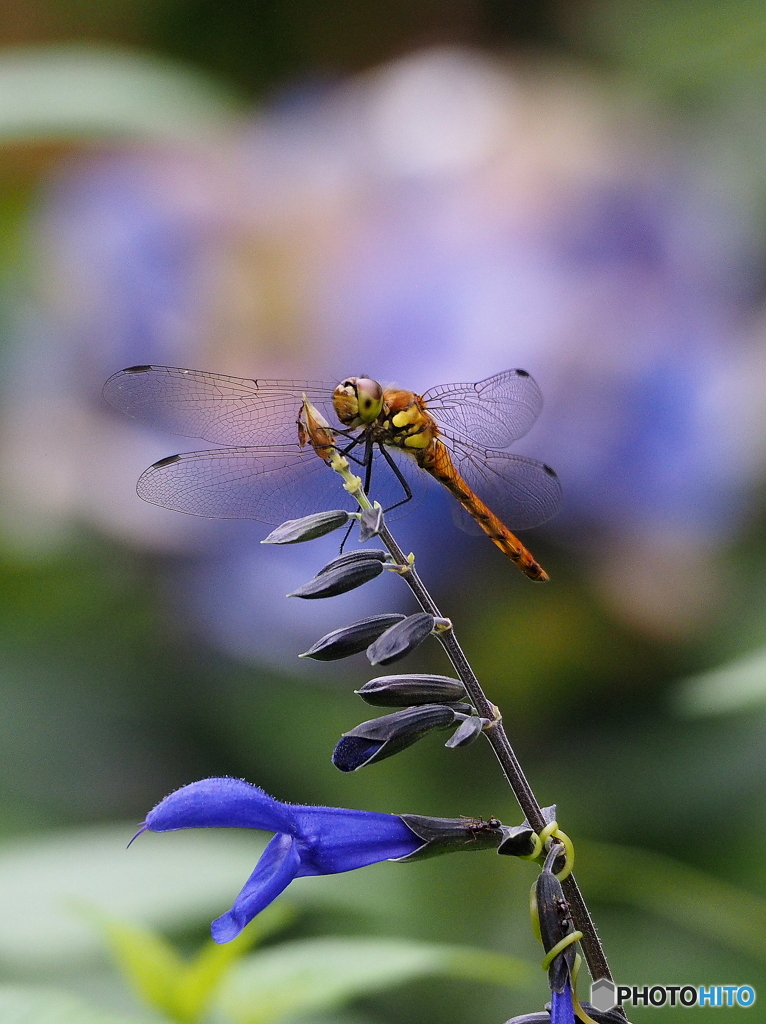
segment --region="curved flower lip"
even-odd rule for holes
[[[141,830],[160,832],[203,827],[234,827],[262,829],[276,833],[229,911],[212,924],[212,936],[218,942],[229,942],[296,877],[337,873],[408,855],[423,845],[423,840],[410,829],[398,815],[331,807],[292,805],[275,800],[258,787],[241,780],[230,778],[210,778],[190,784],[172,793],[149,812]]]

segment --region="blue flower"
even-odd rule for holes
[[[572,993],[569,980],[567,981],[562,992],[552,991],[551,1005],[550,1014],[551,1024],[576,1024],[573,1004]]]
[[[233,827],[261,829],[276,832],[230,910],[212,923],[211,930],[215,942],[224,943],[234,939],[251,920],[280,894],[294,878],[347,871],[382,861],[408,856],[424,845],[422,839],[412,831],[398,815],[330,807],[291,805],[275,800],[257,786],[232,778],[210,778],[187,785],[166,797],[150,811],[141,830],[161,832],[200,827]]]

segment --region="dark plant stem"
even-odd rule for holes
[[[530,826],[539,834],[547,824],[541,809],[509,741],[497,708],[487,698],[450,625],[438,631],[436,635],[458,676],[465,686],[479,715],[495,723],[484,731],[506,777]],[[605,954],[592,919],[573,874],[569,874],[562,884],[576,928],[582,932],[581,946],[592,978],[613,980]],[[399,567],[400,574],[411,590],[422,609],[438,619],[443,619],[442,614],[414,568],[386,526],[382,525],[377,533]]]

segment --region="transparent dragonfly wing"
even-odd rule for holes
[[[453,501],[450,507],[452,521],[454,525],[464,533],[476,537],[482,537],[486,535],[475,519],[457,502]]]
[[[333,426],[337,424],[332,405],[332,396],[336,383],[329,382],[246,379],[174,367],[158,366],[137,366],[115,373],[104,385],[103,393],[107,402],[128,415],[156,428],[180,435],[204,439],[213,443],[240,446],[288,445],[297,441],[297,422],[304,393]]]
[[[443,426],[463,440],[494,449],[504,449],[527,433],[537,418],[542,407],[542,395],[535,381],[526,371],[515,369],[505,371],[478,383],[456,383],[437,386],[423,394],[427,410],[435,419],[438,425]]]
[[[358,510],[358,505],[344,488],[341,477],[329,468],[310,446],[301,448],[296,444],[264,447],[241,447],[193,452],[169,457],[150,467],[138,478],[137,493],[146,501],[176,511],[209,518],[249,519],[272,525],[313,513],[337,509]],[[381,454],[376,452],[373,465],[371,495],[385,507],[400,501],[405,495],[400,483]],[[403,455],[393,455],[413,490],[415,499],[393,511],[392,518],[405,514],[418,504],[424,490],[424,474],[410,458]],[[363,467],[352,466],[352,471],[363,477]]]
[[[545,464],[527,457],[499,451],[488,451],[455,438],[444,437],[444,441],[451,453],[455,467],[468,486],[476,493],[509,529],[522,530],[538,526],[550,519],[560,510],[562,499],[561,485],[554,471]],[[468,531],[474,533],[472,526]]]
[[[175,367],[137,366],[115,373],[103,387],[106,400],[121,411],[156,428],[232,447],[173,456],[149,468],[140,478],[137,491],[144,500],[181,512],[214,518],[245,518],[272,524],[311,513],[337,508],[357,509],[338,478],[310,446],[299,447],[297,422],[305,394],[330,423],[339,430],[331,401],[336,382],[246,379]],[[542,463],[498,451],[528,431],[543,404],[537,384],[523,370],[510,370],[475,384],[450,384],[432,389],[423,396],[438,423],[448,429],[442,432],[463,478],[509,527],[519,529],[539,524],[559,510],[560,488],[556,477]],[[392,519],[408,513],[420,504],[429,480],[411,456],[392,446],[385,449],[414,494],[412,500],[392,511]],[[386,458],[375,450],[370,495],[386,508],[400,502],[406,493]],[[362,456],[364,449],[360,443],[348,457]],[[352,470],[364,478],[364,467],[352,464]],[[349,442],[339,437],[339,448]]]

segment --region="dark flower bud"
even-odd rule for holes
[[[391,626],[405,618],[400,612],[373,616],[359,621],[333,631],[320,638],[309,650],[300,656],[322,661],[338,660],[361,652]],[[408,700],[402,702],[403,706],[407,706],[415,702]]]
[[[480,818],[437,818],[408,814],[400,814],[401,818],[414,833],[423,840],[423,845],[405,856],[396,858],[397,862],[409,862],[428,858],[449,852],[479,850],[497,847],[502,840],[505,828],[498,819],[491,818],[486,821]]]
[[[381,528],[384,524],[383,510],[378,505],[372,508],[363,510],[360,514],[359,518],[360,524],[359,534],[360,542],[364,543],[379,534]]]
[[[551,1015],[546,1011],[539,1011],[514,1017],[505,1023],[507,1024],[551,1024]]]
[[[456,712],[448,706],[435,704],[408,708],[361,724],[343,736],[337,743],[332,756],[332,762],[340,771],[349,772],[392,756],[416,742],[429,731],[447,728],[455,723]]]
[[[435,619],[430,613],[420,612],[409,616],[386,631],[368,648],[367,655],[372,665],[386,665],[402,658],[426,639],[434,629]]]
[[[558,859],[558,848],[552,847],[547,856],[542,870],[535,884],[536,905],[540,928],[540,937],[546,953],[575,930],[569,906],[564,894],[561,883],[553,871],[554,862]],[[570,976],[574,963],[576,952],[573,942],[553,959],[548,969],[549,984],[553,992],[562,993]]]
[[[599,1024],[630,1024],[621,1013],[615,1009],[605,1011],[596,1009],[593,1005],[588,1002],[582,1002],[581,1006],[589,1016]]]
[[[340,566],[319,575],[288,595],[308,599],[322,598],[336,596],[361,586],[377,576],[384,570],[381,562],[375,559],[368,559]]]
[[[389,557],[388,553],[384,550],[378,549],[358,549],[338,556],[324,566],[316,575],[319,576],[340,567],[370,560],[376,560],[382,563],[387,561]]]
[[[598,1024],[629,1024],[624,1016],[616,1010],[601,1011],[597,1009],[587,1002],[582,1002],[581,1005],[585,1012]],[[551,1016],[547,1010],[517,1016],[509,1020],[505,1024],[551,1024]]]
[[[480,736],[485,725],[489,724],[489,720],[474,716],[469,716],[462,721],[452,736],[445,744],[447,748],[453,749],[470,745]]]
[[[343,510],[335,510],[310,515],[299,519],[289,520],[283,523],[270,533],[261,543],[266,544],[289,544],[312,540],[329,533],[347,524],[351,514]]]
[[[459,680],[444,676],[423,674],[395,675],[378,677],[367,682],[356,692],[366,702],[371,705],[384,707],[388,706],[401,707],[434,703],[443,703],[447,704],[462,700],[466,697],[465,687]]]

